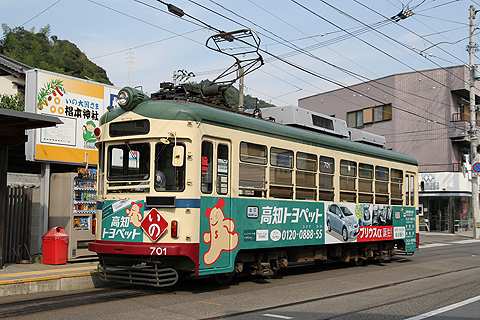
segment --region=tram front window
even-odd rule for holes
[[[132,143],[126,142],[122,144],[110,146],[108,149],[108,158],[107,171],[108,179],[117,181],[124,180],[145,180],[149,178],[149,171],[146,164],[150,157],[150,147],[148,143]]]
[[[154,188],[156,192],[169,191],[183,191],[185,188],[185,165],[184,160],[181,166],[174,165],[174,147],[173,143],[167,144],[160,142],[155,145],[155,181]],[[183,146],[183,154],[185,150],[184,144],[177,143],[177,146]],[[185,159],[185,155],[183,155],[182,159]]]
[[[156,143],[155,148],[154,166],[150,164],[150,143],[126,143],[111,146],[108,148],[107,175],[108,180],[112,181],[109,185],[108,193],[130,193],[143,192],[183,191],[185,188],[185,162],[173,161],[175,157],[174,152],[174,144]],[[183,144],[177,144],[176,152],[178,157],[184,159],[185,148]],[[178,155],[179,149],[184,155]]]

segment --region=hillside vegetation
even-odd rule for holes
[[[61,40],[56,36],[51,34],[50,26],[47,25],[36,32],[34,28],[27,30],[22,27],[9,28],[5,23],[2,24],[3,36],[0,40],[0,53],[10,58],[32,67],[84,79],[89,79],[101,83],[113,85],[110,81],[105,70],[88,59],[86,55],[74,44],[66,40]],[[19,110],[23,110],[24,100],[20,95],[0,95],[0,107],[5,108]],[[244,108],[269,107],[273,105],[246,94],[244,97]],[[236,109],[238,108],[238,90],[232,86],[226,93],[226,97],[229,104]],[[210,81],[204,80],[199,83],[193,83],[196,85],[203,86],[207,85]]]

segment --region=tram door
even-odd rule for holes
[[[201,167],[201,190],[202,194],[201,209],[201,234],[200,246],[201,252],[200,263],[201,269],[207,270],[229,268],[231,264],[231,253],[237,246],[239,240],[232,239],[232,234],[228,231],[234,229],[234,222],[231,218],[231,149],[231,143],[226,140],[215,138],[205,137],[202,142]]]

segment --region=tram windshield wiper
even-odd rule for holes
[[[135,151],[134,153],[130,146],[128,141],[125,141],[124,143],[126,146],[133,159],[137,160],[136,155]]]

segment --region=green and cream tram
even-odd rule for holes
[[[150,98],[139,91],[126,87],[119,92],[118,101],[122,108],[115,108],[104,114],[96,131],[99,156],[96,222],[96,239],[88,248],[99,255],[99,271],[102,279],[162,286],[174,285],[179,277],[190,274],[210,275],[219,283],[226,283],[236,274],[272,275],[292,262],[332,259],[359,264],[368,259],[388,259],[399,250],[409,253],[417,250],[418,237],[417,216],[417,161],[411,157],[384,149],[267,121],[226,109],[167,95]]]

